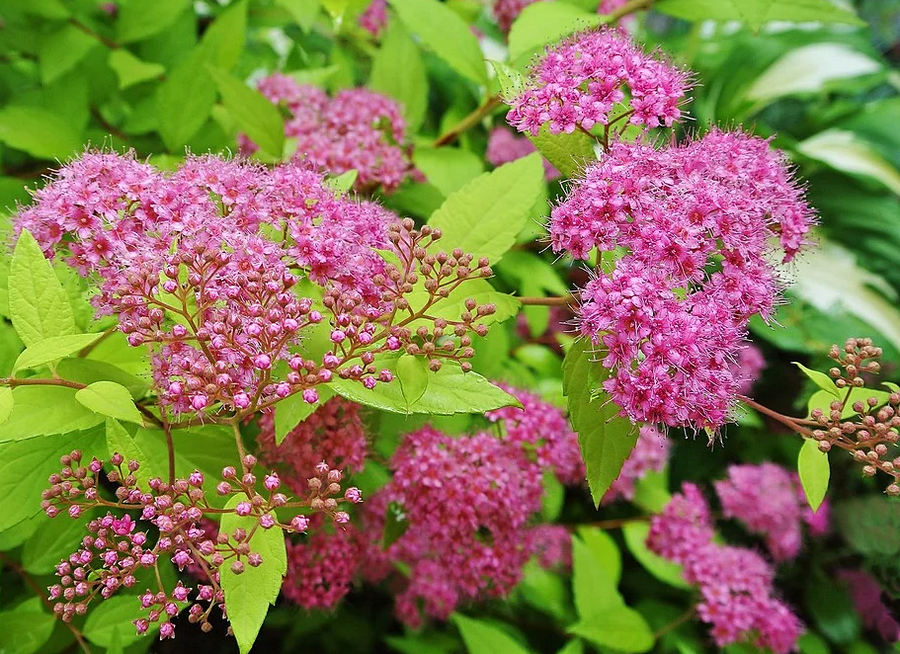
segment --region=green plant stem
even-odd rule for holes
[[[662,636],[677,628],[692,618],[696,611],[696,606],[691,606],[682,614],[669,623],[658,629],[653,635],[654,640],[658,640]]]
[[[454,141],[461,134],[475,126],[501,104],[501,99],[498,94],[489,98],[480,106],[442,135],[434,142],[434,147],[442,147]]]
[[[80,390],[87,387],[82,383],[61,379],[28,379],[4,378],[0,380],[0,386],[6,386],[13,388],[20,386],[37,386],[44,385],[61,386]]]

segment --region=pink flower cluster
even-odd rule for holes
[[[823,504],[815,515],[809,507],[798,477],[781,466],[769,462],[758,465],[729,465],[727,479],[715,482],[715,489],[726,517],[738,519],[752,532],[763,536],[774,560],[781,561],[794,558],[799,553],[802,543],[802,522],[807,522],[813,534],[818,535],[827,531],[829,511],[827,503]]]
[[[662,471],[669,461],[671,446],[671,441],[655,427],[649,425],[645,425],[640,428],[639,437],[632,452],[624,463],[618,476],[603,499],[604,504],[618,499],[631,500],[635,498],[636,483],[651,471],[658,472]]]
[[[619,120],[648,127],[670,126],[681,118],[679,106],[689,86],[688,74],[657,58],[641,51],[623,31],[605,28],[578,34],[549,49],[532,69],[529,86],[511,102],[511,109],[507,116],[508,122],[520,131],[537,135],[543,125],[548,124],[552,134],[571,133],[577,129],[590,130],[597,124],[608,126]]]
[[[359,533],[348,525],[336,526],[333,532],[320,529],[317,522],[312,522],[313,533],[302,542],[287,541],[288,568],[282,587],[282,593],[285,599],[306,609],[332,609],[348,593],[357,574],[361,554]]]
[[[775,597],[773,588],[774,570],[764,559],[749,549],[721,545],[714,542],[709,508],[699,489],[691,484],[684,484],[681,493],[674,495],[661,514],[652,519],[647,545],[653,552],[683,566],[683,579],[698,586],[702,598],[697,608],[700,618],[711,625],[711,635],[719,648],[749,639],[754,647],[767,647],[777,654],[793,651],[804,628],[789,607]]]
[[[506,128],[498,127],[490,131],[485,157],[492,166],[498,166],[526,156],[536,151],[535,146],[525,137],[517,136]],[[560,172],[547,160],[543,159],[546,180],[553,180],[560,177]]]
[[[501,31],[505,34],[509,33],[512,24],[526,6],[542,0],[494,0],[492,9],[494,16]]]
[[[752,343],[747,343],[745,347],[741,348],[737,354],[736,360],[731,366],[732,373],[738,382],[737,393],[744,395],[750,392],[754,384],[764,368],[766,367],[766,361],[760,348]]]
[[[883,640],[888,643],[897,643],[900,639],[900,624],[885,604],[883,598],[883,590],[877,581],[867,573],[861,570],[843,570],[838,573],[838,578],[848,584],[851,598],[865,628],[877,631]]]
[[[359,26],[376,38],[380,36],[388,21],[387,8],[387,0],[372,0],[363,12],[358,18]]]
[[[534,535],[528,525],[529,517],[540,509],[541,470],[518,444],[486,432],[452,437],[428,427],[407,435],[392,458],[393,479],[367,503],[366,530],[373,535],[383,533],[388,505],[399,507],[409,524],[405,532],[383,551],[379,541],[367,547],[365,570],[375,582],[391,573],[392,564],[403,563],[409,570],[407,587],[396,597],[396,616],[413,627],[421,623],[420,606],[425,615],[445,620],[459,603],[481,598],[506,596],[519,580],[523,566],[534,552],[541,553],[547,562],[558,563],[565,558],[564,550],[544,533]]]
[[[743,379],[732,367],[743,346],[747,322],[754,313],[769,318],[781,286],[772,261],[772,240],[778,238],[787,261],[802,247],[814,217],[781,154],[771,150],[767,141],[742,133],[713,130],[701,139],[659,150],[636,143],[616,142],[598,163],[591,165],[562,202],[552,210],[550,228],[553,249],[586,260],[594,247],[606,252],[626,248],[612,273],[599,273],[581,293],[580,331],[603,348],[603,365],[612,372],[604,386],[633,421],[672,425],[716,428],[724,423]]]
[[[362,193],[381,185],[385,192],[392,192],[414,171],[406,141],[406,126],[398,104],[387,96],[364,89],[341,90],[332,99],[319,87],[299,84],[289,76],[276,73],[259,81],[259,91],[272,102],[290,113],[285,125],[285,136],[295,139],[297,158],[316,168],[337,175],[353,169],[358,173],[354,188]],[[248,140],[242,139],[242,151],[250,153],[257,147]]]
[[[486,413],[486,418],[492,422],[503,421],[503,439],[524,450],[534,451],[537,465],[542,469],[551,470],[563,484],[575,485],[585,481],[585,469],[581,454],[577,435],[573,432],[563,411],[543,400],[535,394],[514,388],[504,383],[498,383],[499,386],[518,399],[523,408],[507,407]]]
[[[357,472],[363,469],[368,448],[365,426],[360,415],[360,405],[338,397],[329,400],[287,434],[282,442],[276,446],[275,437],[275,420],[273,412],[263,412],[258,419],[260,432],[257,438],[260,459],[266,467],[281,469],[284,482],[296,492],[301,492],[306,486],[309,473],[317,463],[324,460],[330,467]]]

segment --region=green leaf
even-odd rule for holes
[[[565,2],[556,2],[550,3],[538,2],[525,7],[512,25],[509,35],[509,60],[514,62],[541,49],[548,44],[555,43],[570,34],[601,24],[606,21],[603,17]]]
[[[482,86],[487,86],[487,71],[478,41],[466,23],[451,9],[445,4],[436,0],[388,0],[390,4],[411,33],[415,34],[420,38],[420,42],[428,47],[454,70],[464,77]]]
[[[438,189],[445,198],[463,187],[484,172],[484,162],[478,155],[466,149],[451,147],[417,147],[413,157],[415,165],[426,177],[427,183]]]
[[[24,520],[36,515],[40,511],[41,493],[47,487],[49,475],[60,470],[60,457],[76,449],[91,453],[102,440],[99,430],[77,432],[50,438],[38,438],[0,443],[0,509],[0,533]],[[67,516],[61,516],[57,519],[67,520]]]
[[[99,46],[99,42],[80,29],[70,24],[66,25],[60,29],[41,38],[38,53],[42,82],[45,86],[50,84],[62,75],[69,71],[85,58],[94,47]]]
[[[79,357],[77,358],[65,358],[56,365],[56,372],[58,376],[64,379],[78,382],[87,385],[97,381],[107,380],[116,382],[126,387],[134,399],[140,399],[146,395],[150,385],[149,381],[138,377],[127,372],[118,366],[102,361]]]
[[[621,554],[615,540],[606,532],[596,527],[580,526],[577,531],[578,536],[587,547],[593,555],[595,560],[602,566],[611,579],[613,585],[617,586],[621,578],[622,568]]]
[[[408,518],[402,506],[397,502],[390,502],[385,509],[385,523],[382,536],[382,542],[381,546],[382,550],[386,550],[406,533],[410,525]]]
[[[450,196],[431,217],[428,222],[430,226],[441,229],[443,233],[442,243],[451,248],[460,248],[478,257],[487,256],[493,264],[497,262],[514,243],[517,235],[526,225],[531,209],[541,194],[543,187],[543,166],[539,155],[533,154],[503,165],[491,172],[481,175]]]
[[[570,178],[578,176],[588,164],[597,161],[594,149],[595,140],[584,132],[576,131],[570,134],[565,133],[553,134],[549,131],[549,123],[542,125],[537,136],[526,133],[527,138],[531,141],[542,155],[565,177]]]
[[[426,391],[415,404],[409,407],[409,412],[440,415],[449,415],[459,413],[480,413],[507,406],[520,406],[516,399],[475,372],[464,373],[457,364],[445,363],[437,373],[430,373]],[[398,382],[378,383],[374,389],[367,389],[357,381],[337,379],[328,384],[337,394],[353,401],[385,411],[407,414],[407,402]],[[382,367],[390,369],[390,364]]]
[[[654,10],[690,21],[702,21],[706,20],[723,21],[741,20],[745,22],[754,30],[758,30],[764,23],[774,21],[841,23],[857,25],[865,25],[854,13],[826,0],[662,0],[654,5]]]
[[[623,605],[623,601],[617,589],[614,574],[616,570],[611,568],[609,562],[602,562],[588,545],[579,538],[572,538],[572,548],[573,566],[572,583],[574,604],[578,615],[582,618]]]
[[[114,50],[111,50],[108,59],[109,65],[116,74],[119,80],[119,88],[124,89],[145,81],[158,79],[166,71],[162,65],[155,63],[150,63],[143,61],[124,48]]]
[[[86,524],[97,515],[97,511],[93,510],[84,513],[77,519],[73,519],[66,515],[61,515],[53,519],[48,519],[23,545],[21,561],[23,567],[27,572],[38,575],[45,575],[54,574],[55,566],[78,548],[86,533]]]
[[[900,172],[893,164],[878,153],[875,148],[852,132],[835,128],[820,132],[796,145],[797,150],[805,156],[822,162],[835,169],[852,175],[871,178],[880,182],[896,194],[900,194]]]
[[[826,374],[819,371],[810,369],[796,361],[792,363],[796,366],[821,389],[839,399],[842,399],[842,395],[832,379]]]
[[[877,495],[843,501],[835,507],[835,517],[839,532],[856,552],[866,557],[877,558],[894,557],[900,550],[900,501]]]
[[[23,369],[36,368],[76,353],[90,345],[103,335],[101,332],[91,334],[77,334],[73,335],[49,337],[29,347],[21,353],[17,359],[13,369],[13,373]]]
[[[75,399],[83,405],[95,412],[105,416],[142,425],[143,421],[142,416],[134,404],[131,395],[125,387],[115,382],[109,381],[99,381],[91,384],[75,393]]]
[[[176,20],[189,6],[188,0],[154,0],[150,2],[139,0],[131,0],[119,8],[117,22],[117,41],[121,43],[130,43],[145,39],[161,32],[173,24]]]
[[[429,372],[426,361],[421,357],[404,354],[398,359],[396,366],[396,378],[400,386],[402,395],[407,405],[407,412],[425,394],[429,381]]]
[[[50,638],[53,632],[56,620],[50,613],[38,610],[18,611],[0,611],[0,651],[4,654],[31,654],[38,651]]]
[[[9,298],[11,319],[17,332],[26,346],[32,346],[50,337],[73,335],[77,333],[72,309],[65,291],[56,276],[49,262],[45,259],[40,247],[29,231],[23,229],[14,249],[9,276]]]
[[[319,0],[275,0],[275,4],[280,6],[289,12],[296,23],[305,32],[309,32],[313,26],[320,12],[320,4]]]
[[[595,507],[599,507],[603,496],[621,472],[621,468],[633,449],[638,437],[638,431],[630,421],[619,416],[619,408],[605,392],[595,397],[592,389],[606,376],[607,372],[600,364],[591,360],[593,356],[589,339],[575,340],[567,353],[563,365],[563,390],[567,398],[570,420],[578,436],[583,458],[586,465],[588,481]]]
[[[559,623],[570,623],[572,619],[571,600],[567,582],[560,575],[543,568],[533,557],[523,568],[521,580],[516,588],[516,592],[521,594],[524,600],[533,607],[551,616]]]
[[[231,512],[222,515],[220,532],[229,534],[239,527],[254,535],[248,542],[252,552],[258,552],[263,558],[262,564],[257,567],[246,565],[242,574],[238,575],[232,573],[230,563],[220,568],[221,584],[229,610],[228,617],[241,653],[245,654],[250,651],[268,611],[269,605],[274,605],[280,591],[287,564],[284,534],[281,528],[276,526],[270,529],[256,528],[257,520],[252,517],[241,517]],[[247,497],[237,494],[230,499],[225,508],[232,509]]]
[[[576,638],[568,642],[562,649],[558,650],[557,654],[584,654],[584,648],[583,641]]]
[[[91,427],[103,421],[103,417],[83,406],[75,398],[76,390],[68,387],[31,385],[15,387],[12,392],[14,400],[13,410],[0,431],[0,442],[23,440],[39,436],[66,433]]]
[[[2,386],[4,387],[0,387],[0,425],[6,422],[13,412],[15,402],[13,393],[10,387]]]
[[[885,392],[864,387],[854,387],[850,391],[847,401],[845,404],[841,415],[843,419],[847,419],[857,415],[851,406],[857,402],[861,402],[866,403],[868,398],[875,398],[878,403],[875,407],[887,404],[890,394]],[[810,416],[813,410],[817,408],[823,411],[827,415],[830,411],[830,404],[836,400],[833,395],[824,391],[817,391],[808,399],[808,409]]]
[[[486,279],[474,279],[465,282],[452,291],[446,298],[439,299],[428,307],[427,315],[437,318],[444,318],[448,320],[459,320],[460,315],[466,310],[465,303],[467,299],[474,299],[478,305],[489,304],[494,304],[496,309],[495,313],[479,318],[477,322],[489,325],[507,320],[517,314],[522,303],[514,296],[496,291]],[[430,298],[430,294],[422,288],[404,296],[414,311],[423,308]],[[427,324],[426,318],[410,322],[407,327],[414,329],[420,325]]]
[[[339,175],[326,179],[324,185],[333,190],[339,195],[346,193],[352,188],[358,176],[358,171],[355,169],[351,169]]]
[[[683,571],[682,566],[673,563],[649,550],[645,544],[649,533],[649,522],[630,522],[623,525],[622,530],[626,545],[631,553],[646,570],[659,580],[674,587],[687,589],[692,587],[684,579],[682,575]]]
[[[288,434],[300,423],[304,421],[330,398],[334,394],[326,387],[321,387],[317,390],[320,401],[312,405],[304,400],[301,393],[296,393],[278,402],[275,406],[275,439],[276,445],[280,445]]]
[[[559,516],[562,510],[565,499],[565,488],[555,475],[551,470],[545,470],[542,477],[543,494],[541,500],[541,516],[546,522],[551,523],[555,521]]]
[[[825,497],[830,477],[830,468],[827,453],[820,451],[817,442],[813,439],[806,439],[800,451],[798,458],[798,470],[802,486],[810,506],[814,512],[818,510]]]
[[[265,152],[277,159],[281,158],[284,145],[284,123],[278,108],[260,93],[223,70],[210,66],[208,70],[217,84],[224,105],[239,128]]]
[[[373,58],[368,85],[371,89],[394,98],[400,103],[410,133],[415,133],[422,123],[426,114],[428,97],[428,81],[425,67],[418,48],[400,21],[392,20],[381,41],[381,46]]]
[[[111,647],[116,640],[123,646],[138,641],[141,637],[136,631],[132,622],[140,612],[140,601],[137,596],[117,595],[97,603],[89,612],[83,628],[84,636],[93,643],[102,647]],[[159,623],[151,623],[149,634],[154,633],[158,627]]]
[[[526,78],[519,71],[505,63],[492,60],[488,60],[494,71],[499,88],[499,92],[502,99],[507,102],[511,102],[526,89]]]
[[[507,633],[499,628],[484,621],[474,619],[455,612],[452,616],[453,621],[459,629],[469,654],[528,654],[529,650]]]
[[[569,628],[569,632],[585,639],[596,646],[613,649],[622,652],[645,652],[652,649],[655,641],[651,630],[645,619],[636,611],[624,605],[595,613]]]
[[[139,469],[134,474],[137,480],[139,488],[145,492],[150,492],[149,479],[157,476],[162,477],[161,471],[156,470],[152,461],[148,459],[134,439],[115,418],[106,418],[106,441],[109,454],[119,453],[123,456],[126,467],[131,460],[137,461],[141,464]]]
[[[818,631],[837,644],[849,644],[858,638],[861,630],[860,617],[849,594],[842,584],[837,583],[836,580],[818,571],[809,578],[804,586],[806,607]]]

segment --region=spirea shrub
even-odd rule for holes
[[[827,257],[834,213],[811,205],[858,181],[830,182],[847,157],[850,173],[883,179],[891,164],[865,149],[840,95],[842,75],[783,91],[796,54],[775,59],[781,39],[752,18],[855,23],[856,15],[822,0],[798,7],[776,0],[761,11],[683,2],[523,0],[476,3],[403,0],[295,2],[244,0],[230,3],[13,3],[1,21],[11,53],[0,58],[0,140],[0,201],[14,190],[0,271],[0,650],[21,654],[187,648],[283,649],[458,652],[709,651],[740,646],[783,654],[897,641],[896,499],[900,494],[900,387],[888,380],[896,373],[895,312],[879,275]],[[747,21],[764,36],[729,30],[729,57],[716,50],[705,25],[683,45],[680,23],[642,20],[649,5],[680,20]],[[751,38],[767,39],[773,73],[737,84],[709,73],[725,60],[755,66]],[[871,72],[852,97],[888,95],[887,75]],[[40,108],[65,96],[65,118]],[[866,251],[871,260],[891,250],[887,241]],[[853,244],[861,246],[862,219],[853,218]]]

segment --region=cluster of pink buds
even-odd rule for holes
[[[863,465],[863,475],[873,478],[879,470],[893,478],[885,492],[892,496],[900,496],[900,457],[894,456],[900,435],[900,389],[890,384],[892,392],[874,391],[868,396],[865,391],[866,381],[863,375],[880,373],[879,359],[883,350],[875,346],[870,338],[849,338],[843,348],[833,345],[828,355],[837,364],[828,371],[843,397],[832,401],[827,410],[814,409],[810,416],[817,425],[811,432],[821,451],[827,452],[836,447],[850,452],[857,461]]]
[[[119,588],[135,586],[143,569],[158,571],[161,559],[168,558],[180,570],[191,570],[207,583],[199,585],[195,594],[179,582],[172,590],[162,586],[158,574],[152,575],[158,587],[141,595],[139,609],[148,613],[134,622],[139,633],[146,633],[152,624],[159,623],[161,638],[174,636],[174,626],[170,621],[190,600],[195,602],[189,610],[189,619],[210,631],[209,615],[216,605],[224,611],[224,596],[219,583],[219,569],[226,564],[235,575],[264,563],[260,554],[251,550],[250,541],[256,529],[280,528],[285,533],[307,532],[311,518],[301,513],[284,523],[278,519],[275,510],[284,507],[327,516],[338,526],[349,522],[349,514],[341,509],[341,504],[362,502],[361,492],[356,487],[342,488],[343,473],[322,462],[315,467],[315,476],[308,479],[306,496],[296,500],[281,492],[281,481],[275,472],[263,475],[261,491],[257,490],[256,457],[250,454],[243,456],[241,473],[231,467],[224,468],[216,491],[219,496],[238,496],[233,509],[219,509],[209,505],[204,488],[204,476],[199,470],[170,484],[158,478],[151,478],[146,489],[140,488],[135,475],[141,465],[114,452],[105,475],[108,481],[117,484],[114,500],[107,500],[98,491],[103,462],[94,457],[87,466],[82,465],[82,453],[75,451],[61,458],[62,470],[49,478],[51,487],[43,492],[42,508],[52,518],[64,510],[74,519],[85,511],[98,508],[140,511],[138,520],[154,525],[159,533],[151,539],[147,531],[137,531],[138,523],[128,512],[118,517],[110,513],[90,521],[80,548],[57,566],[59,582],[49,588],[50,601],[55,601],[54,610],[64,621],[85,613],[93,598],[110,598]],[[252,529],[237,528],[230,534],[211,529],[207,516],[230,512],[253,519]]]

